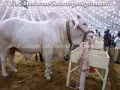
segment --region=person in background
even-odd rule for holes
[[[93,37],[94,43],[94,45],[96,41],[97,43],[98,31],[97,29],[96,29]]]
[[[111,47],[114,47],[115,49],[115,43],[114,42],[115,38],[114,34],[111,38]]]
[[[95,34],[96,33],[97,36],[98,34],[98,30],[96,28],[95,32],[96,30]]]
[[[120,63],[120,30],[117,35],[117,36],[114,41],[115,45],[115,61],[116,63]]]
[[[107,53],[110,47],[111,39],[111,34],[108,32],[111,30],[107,29],[108,30],[104,32],[104,38],[103,36],[104,42],[104,51],[107,51]]]
[[[99,32],[98,31],[98,36],[101,37],[101,33]]]

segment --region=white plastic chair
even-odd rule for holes
[[[102,90],[105,90],[105,87],[107,79],[109,68],[108,69],[109,61],[109,57],[107,52],[103,51],[95,50],[91,50],[89,56],[89,62],[90,66],[96,67],[95,70],[102,80],[103,82]],[[70,79],[71,73],[77,69],[78,69],[79,66],[78,65],[73,68],[71,68],[72,64],[74,63],[78,63],[78,59],[79,60],[81,56],[79,55],[81,55],[80,52],[81,54],[80,49],[79,47],[77,48],[71,52],[69,64],[67,78],[66,86],[69,87],[71,86],[69,86],[70,82]],[[105,74],[104,77],[101,75],[97,69],[98,68],[100,68],[105,70]]]

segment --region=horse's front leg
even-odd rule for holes
[[[6,71],[5,63],[7,58],[8,50],[6,50],[2,49],[1,52],[1,62],[2,74],[4,77],[7,77],[8,75]]]
[[[44,50],[43,51],[45,52],[43,52],[45,57],[45,67],[46,65],[45,76],[48,81],[49,80],[51,79],[50,74],[52,74],[51,68],[51,64],[53,55],[53,49],[51,48],[44,48]]]

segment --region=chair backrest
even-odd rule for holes
[[[103,41],[96,41],[94,47],[93,45],[93,49],[98,50],[103,50]]]
[[[81,56],[81,52],[79,51],[81,51],[79,47],[77,47],[77,48],[71,51],[70,60],[71,62],[78,63],[78,59],[79,60]]]
[[[109,56],[107,52],[106,51],[92,50],[91,49],[89,56],[89,65],[95,67],[103,69],[107,69],[109,64]]]
[[[89,54],[89,65],[91,66],[100,68],[104,69],[108,68],[109,62],[109,56],[107,52],[106,51],[92,50],[91,50]],[[70,60],[70,62],[78,63],[79,58],[80,60],[81,55],[80,48],[79,47],[71,51]]]

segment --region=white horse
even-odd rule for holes
[[[21,53],[25,56],[26,60],[28,57],[29,59],[31,55],[35,53],[43,53],[43,54],[45,58],[45,67],[46,65],[45,75],[46,79],[50,79],[51,67],[51,62],[53,54],[57,54],[59,57],[63,57],[68,54],[69,51],[70,41],[75,44],[80,44],[81,41],[85,32],[89,31],[89,26],[87,22],[87,21],[80,16],[78,14],[75,18],[68,20],[61,17],[59,18],[50,18],[45,21],[37,22],[30,21],[22,19],[16,18],[12,18],[5,20],[4,21],[0,23],[0,43],[1,55],[1,59],[2,75],[4,76],[8,76],[5,66],[6,57],[9,56],[10,65],[12,70],[12,71],[16,72],[17,70],[14,65],[13,59],[14,57],[15,51],[17,51]],[[66,47],[67,46],[69,47]]]

